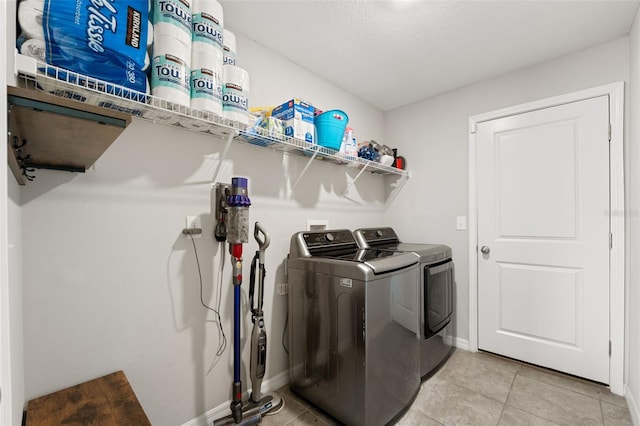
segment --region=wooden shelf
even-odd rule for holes
[[[7,90],[8,112],[8,149],[9,165],[18,183],[24,185],[30,174],[26,170],[39,168],[83,172],[93,165],[96,161],[131,122],[131,115],[98,107],[79,103],[75,101],[27,89],[8,86]]]
[[[122,370],[114,373],[31,400],[27,403],[26,416],[26,426],[57,425],[66,425],[70,426],[91,425],[116,426],[131,425],[142,426],[151,424],[132,389]]]

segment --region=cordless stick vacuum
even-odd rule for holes
[[[226,200],[228,217],[227,224],[227,238],[231,255],[234,292],[234,377],[232,387],[232,401],[230,405],[231,415],[215,421],[213,425],[218,426],[232,424],[253,425],[261,422],[261,417],[259,406],[248,409],[243,413],[242,396],[241,369],[241,347],[240,343],[241,321],[242,248],[242,244],[248,242],[249,234],[249,207],[251,203],[248,195],[246,178],[232,178],[232,183],[230,193]]]
[[[270,236],[257,221],[254,230],[254,237],[259,247],[252,261],[251,267],[249,297],[252,316],[253,327],[251,337],[250,377],[252,384],[252,392],[249,399],[249,406],[257,405],[262,415],[281,408],[285,402],[276,394],[268,394],[262,395],[261,387],[266,368],[267,344],[267,335],[265,329],[264,315],[262,311],[264,295],[264,281],[266,273],[265,266],[265,252],[270,243]],[[257,298],[253,297],[257,291]]]

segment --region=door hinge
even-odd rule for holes
[[[613,236],[611,232],[609,235],[609,248],[612,249],[613,245]]]
[[[608,139],[610,143],[612,136],[612,127],[610,122],[608,125]]]
[[[611,356],[612,350],[612,343],[613,342],[609,341],[609,356]]]

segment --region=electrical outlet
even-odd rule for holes
[[[185,229],[182,230],[185,235],[190,235],[194,238],[201,238],[202,230],[201,220],[199,216],[186,216],[185,223]]]
[[[323,231],[328,229],[329,227],[329,221],[325,219],[310,219],[308,220],[307,221],[307,230],[310,231]]]

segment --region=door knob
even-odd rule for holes
[[[490,247],[486,246],[482,246],[480,250],[483,254],[489,254],[490,252]]]

